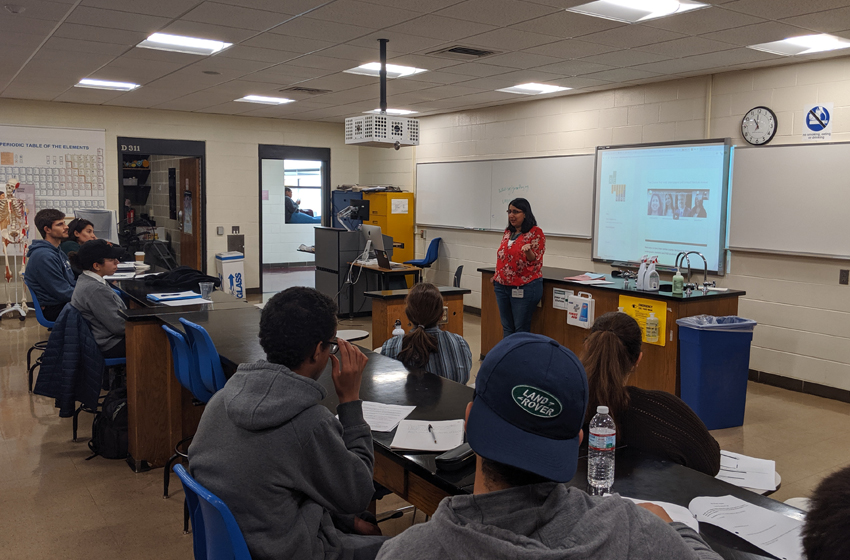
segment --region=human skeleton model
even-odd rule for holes
[[[8,245],[22,245],[22,266],[19,274],[23,275],[26,263],[28,217],[25,201],[15,197],[15,192],[19,186],[17,179],[9,179],[6,184],[4,191],[0,193],[0,237],[2,241],[5,260],[5,271],[7,304],[6,309],[0,312],[0,316],[12,310],[20,311],[22,320],[28,311],[26,301],[21,289],[21,303],[17,304],[18,296],[18,283],[15,284],[15,302],[14,306],[9,296],[8,284],[17,274],[17,259],[13,254],[13,265],[15,269],[14,277],[9,266]]]

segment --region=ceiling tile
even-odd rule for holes
[[[279,84],[247,81],[243,79],[236,79],[209,87],[206,91],[225,93],[229,94],[234,99],[240,98],[249,95],[269,95],[278,96],[279,90],[283,87]],[[293,96],[287,94],[284,96],[292,98]]]
[[[196,110],[196,112],[209,114],[232,115],[246,115],[251,112],[251,108],[254,106],[258,107],[263,106],[255,104],[229,101],[231,102],[216,105]]]
[[[187,12],[199,4],[199,0],[83,0],[82,5],[84,6],[108,9],[134,13],[138,13],[170,18],[175,18]]]
[[[394,32],[432,38],[447,41],[455,41],[467,37],[496,29],[496,26],[476,22],[472,22],[433,14],[429,14],[391,27]]]
[[[458,3],[458,0],[428,0],[424,2],[421,0],[361,0],[364,2],[374,4],[381,6],[389,6],[418,12],[427,13],[433,12],[450,6]]]
[[[576,59],[594,55],[612,52],[618,50],[616,47],[572,39],[555,42],[540,46],[527,49],[527,52],[555,57],[563,59]]]
[[[800,35],[809,34],[810,32],[802,28],[776,22],[767,22],[764,23],[741,27],[702,35],[701,37],[733,44],[744,46],[780,40],[790,37]]]
[[[333,91],[337,91],[372,85],[378,83],[377,79],[373,77],[340,73],[332,74],[312,79],[299,83],[299,86],[310,88],[323,89],[328,89]],[[389,80],[388,85],[396,82],[399,80]]]
[[[68,23],[63,23],[52,36],[72,39],[76,39],[124,45],[135,45],[147,38],[148,34],[139,32],[133,32],[122,30]]]
[[[418,81],[435,83],[440,84],[448,84],[460,82],[467,80],[470,77],[460,74],[453,74],[448,72],[438,71],[433,72],[429,72],[405,78],[405,80],[414,82]]]
[[[708,7],[710,8],[696,10],[682,14],[649,21],[644,24],[647,26],[692,35],[696,35],[765,22],[763,18],[732,11],[717,7]]]
[[[291,18],[294,14],[281,13],[236,6],[232,6],[215,2],[205,2],[180,18],[183,20],[260,31],[273,27]]]
[[[677,74],[721,67],[730,65],[784,58],[759,51],[744,48],[723,51],[705,54],[636,66],[634,69],[665,74]]]
[[[524,69],[560,62],[563,60],[557,57],[535,54],[525,51],[521,51],[486,57],[487,63],[491,65],[504,66],[511,68]]]
[[[595,33],[582,36],[581,40],[614,46],[622,48],[632,48],[658,42],[683,38],[685,35],[664,30],[653,28],[638,24],[633,24],[624,27]]]
[[[286,13],[301,14],[307,11],[327,3],[330,0],[230,0],[226,0],[228,4],[245,7],[270,11],[278,11]]]
[[[252,61],[215,56],[213,57],[206,57],[199,60],[187,68],[200,72],[207,71],[234,72],[239,72],[248,73],[258,71],[274,65],[270,63],[259,61]]]
[[[484,78],[479,78],[463,82],[459,85],[487,90],[494,90],[511,87],[523,83],[541,83],[550,84],[555,80],[565,78],[561,75],[550,74],[544,72],[524,71],[521,73],[509,73],[502,75]]]
[[[327,48],[320,51],[321,55],[350,61],[354,61],[349,68],[355,66],[366,63],[379,60],[379,52],[376,40],[375,44],[367,48],[350,44],[342,44]]]
[[[257,34],[256,31],[205,23],[182,20],[177,20],[161,30],[166,33],[200,38],[233,43],[239,43]]]
[[[409,66],[426,69],[430,71],[439,70],[458,65],[464,62],[432,55],[427,55],[407,54],[395,56],[391,53],[388,53],[388,62],[394,64]],[[407,78],[410,79],[415,79],[418,75]]]
[[[339,72],[350,69],[358,65],[350,60],[346,60],[323,56],[320,54],[309,54],[290,60],[287,64],[291,66],[311,68],[325,70],[329,72]]]
[[[470,77],[484,77],[506,73],[510,70],[503,66],[499,66],[489,65],[484,62],[469,62],[442,69],[445,73],[458,74]]]
[[[2,46],[4,50],[10,47],[34,49],[39,46],[44,39],[44,36],[40,34],[36,34],[12,32],[6,32],[4,33],[0,33],[0,46]]]
[[[220,57],[244,60],[248,60],[273,63],[277,64],[298,57],[302,53],[297,53],[271,49],[267,49],[240,45],[235,45],[214,56]]]
[[[264,33],[242,43],[243,45],[248,46],[295,52],[303,54],[320,50],[334,45],[335,43],[322,40],[302,38],[270,33]]]
[[[308,18],[367,27],[377,29],[397,24],[407,20],[413,19],[421,14],[416,12],[361,2],[354,0],[350,1],[329,3],[309,13]]]
[[[654,53],[670,58],[679,58],[736,48],[736,45],[706,39],[699,37],[688,37],[684,38],[640,47],[636,50]]]
[[[722,7],[731,10],[741,12],[769,19],[779,19],[832,9],[846,7],[846,0],[740,0],[727,3]]]
[[[800,16],[793,17],[782,20],[783,23],[813,30],[822,33],[831,33],[839,31],[850,30],[850,7],[847,7]]]
[[[379,47],[378,39],[384,38],[389,40],[387,47],[388,56],[393,56],[418,52],[425,51],[425,52],[433,50],[444,44],[441,40],[396,32],[390,28],[378,32],[374,32],[367,35],[348,42],[349,44],[366,48],[373,48],[377,58]]]
[[[248,75],[241,79],[248,81],[252,81],[272,83],[278,83],[283,85],[296,83],[328,74],[328,70],[316,69],[312,69],[304,67],[297,67],[286,64],[281,64]]]
[[[616,67],[625,67],[661,61],[671,57],[637,50],[627,49],[583,58],[582,61],[596,63]]]
[[[115,99],[123,94],[124,92],[104,90],[99,90],[87,88],[80,88],[72,87],[67,90],[53,99],[53,101],[62,102],[92,104],[102,104],[110,100]]]
[[[526,21],[558,11],[557,8],[544,6],[518,0],[468,0],[439,11],[438,15],[476,22],[490,24],[498,26],[506,26]]]
[[[351,40],[373,32],[372,28],[320,20],[307,17],[298,17],[270,30],[271,33],[310,39],[318,37],[332,38],[336,41],[343,42]]]
[[[156,108],[178,110],[194,111],[220,104],[225,103],[233,102],[234,100],[231,94],[224,92],[213,92],[208,90],[205,90],[186,95],[174,100],[166,102],[156,106]]]
[[[111,55],[117,57],[133,47],[129,45],[122,45],[111,43],[97,42],[56,37],[52,37],[45,42],[44,48],[80,53],[91,53]]]
[[[57,22],[63,19],[72,8],[69,4],[42,0],[23,0],[14,3],[25,7],[25,11],[19,14],[13,15],[4,10],[2,17],[8,17],[16,19],[39,19]]]
[[[605,65],[587,62],[579,60],[569,60],[564,62],[541,66],[537,70],[565,76],[570,76],[588,74],[612,69],[612,67]]]
[[[485,90],[481,88],[473,88],[460,85],[446,85],[427,89],[426,91],[434,95],[434,99],[441,99],[460,96],[470,95],[484,92]]]
[[[589,74],[585,77],[592,79],[597,79],[617,83],[656,77],[660,74],[656,72],[648,72],[644,70],[637,70],[633,68],[618,68],[611,70]]]
[[[139,13],[131,13],[105,9],[78,6],[65,21],[84,25],[88,25],[148,33],[152,33],[159,30],[170,22],[169,18],[151,16]]]
[[[153,106],[179,97],[181,94],[170,89],[164,90],[148,87],[144,87],[126,93],[105,103],[106,105],[110,105],[148,108]]]
[[[156,62],[160,61],[165,62],[179,64],[183,66],[194,63],[201,58],[197,55],[188,54],[141,48],[132,48],[121,58],[131,59],[146,60]]]
[[[473,37],[469,37],[464,40],[465,44],[488,47],[492,49],[507,50],[512,51],[526,49],[553,42],[555,42],[554,37],[513,29],[504,28],[484,33]]]
[[[31,18],[23,18],[11,17],[7,14],[0,13],[0,33],[10,32],[14,32],[30,34],[37,34],[43,36],[47,36],[56,25],[56,21]]]
[[[565,38],[571,38],[596,32],[625,27],[624,23],[573,13],[562,10],[557,12],[535,19],[511,26],[511,28]]]
[[[133,59],[122,57],[95,71],[89,77],[98,79],[146,84],[181,68],[182,64]]]
[[[17,80],[4,89],[0,97],[9,98],[36,100],[51,100],[55,97],[63,92],[67,88],[60,86],[53,86],[47,87],[43,84],[32,84],[18,83]]]
[[[610,83],[606,81],[595,78],[591,78],[587,76],[575,76],[566,78],[555,80],[547,83],[563,87],[568,87],[574,89],[579,89],[591,87],[603,86]]]

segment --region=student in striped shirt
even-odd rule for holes
[[[382,354],[402,361],[408,368],[421,369],[463,384],[468,383],[472,362],[471,352],[467,343],[460,335],[442,330],[437,326],[443,315],[443,299],[437,287],[429,283],[419,283],[412,288],[407,296],[405,313],[413,327],[404,337],[395,336],[385,342],[381,350]]]

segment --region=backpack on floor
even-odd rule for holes
[[[126,386],[111,390],[105,397],[100,411],[95,414],[92,426],[92,438],[87,444],[93,453],[87,460],[99,455],[108,459],[125,459],[128,455],[128,426],[127,393]]]

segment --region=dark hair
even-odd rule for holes
[[[69,239],[79,243],[78,238],[78,234],[83,231],[86,227],[91,226],[93,227],[93,223],[85,219],[81,218],[76,218],[69,223]]]
[[[293,192],[291,188],[289,187],[285,187],[285,193],[288,192]]]
[[[93,271],[93,263],[104,264],[105,259],[94,260],[92,259],[81,259],[78,251],[73,251],[68,254],[68,259],[73,268],[84,271]]]
[[[802,545],[808,560],[842,560],[850,558],[850,538],[846,529],[850,526],[850,467],[846,467],[823,479],[813,493],[810,499],[809,509],[802,532]]]
[[[525,215],[523,222],[520,229],[522,233],[527,233],[533,227],[537,226],[537,221],[531,209],[530,203],[524,198],[515,198],[509,203],[509,207],[512,206],[522,211]],[[506,231],[515,232],[515,228],[509,222]]]
[[[443,299],[437,287],[429,283],[419,283],[412,288],[406,298],[405,314],[414,327],[412,331],[405,334],[402,343],[402,348],[398,355],[398,359],[408,367],[415,368],[425,367],[429,361],[430,355],[438,351],[438,343],[436,337],[425,332],[425,328],[434,327],[441,318],[443,313]]]
[[[266,303],[261,314],[259,338],[269,362],[283,365],[291,369],[299,367],[314,351],[318,343],[329,343],[334,336],[337,326],[337,306],[331,298],[311,288],[303,287],[293,287],[275,295]]]
[[[481,462],[482,472],[486,478],[503,486],[515,487],[536,484],[551,481],[543,476],[508,465],[491,460],[479,455]]]
[[[45,228],[51,228],[54,222],[65,219],[65,214],[56,209],[43,209],[37,213],[34,219],[35,224],[42,238],[46,238]]]
[[[633,369],[640,356],[642,343],[642,332],[637,322],[626,313],[609,312],[596,319],[585,342],[582,360],[588,379],[589,399],[586,416],[586,421],[590,420],[600,405],[608,406],[611,415],[618,424],[629,403],[629,396],[625,386],[626,379]]]

